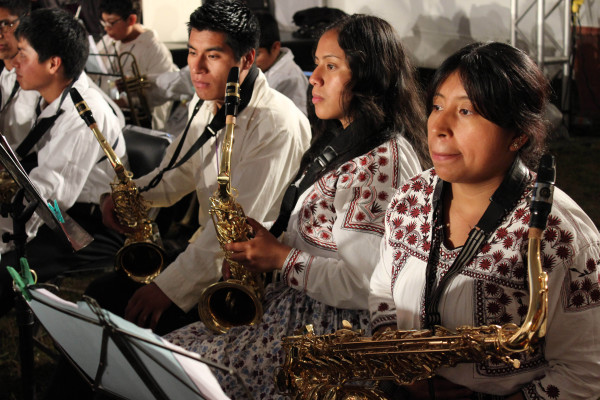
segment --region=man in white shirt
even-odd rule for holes
[[[284,96],[270,87],[263,73],[253,66],[259,33],[256,19],[243,3],[233,0],[219,0],[205,3],[191,14],[189,23],[188,62],[196,94],[190,104],[191,125],[187,133],[182,133],[170,146],[160,168],[135,181],[139,187],[144,187],[156,177],[171,161],[179,143],[183,140],[183,146],[177,159],[177,163],[205,130],[223,104],[228,74],[233,66],[240,67],[241,103],[248,103],[237,115],[231,161],[231,185],[238,193],[236,200],[243,208],[246,214],[259,221],[273,221],[277,217],[285,189],[297,171],[301,157],[310,143],[310,128],[307,118]],[[201,227],[191,239],[186,249],[150,284],[141,286],[118,274],[101,278],[91,284],[86,293],[97,299],[101,306],[125,317],[141,326],[150,327],[157,333],[165,333],[188,322],[185,314],[194,309],[203,289],[220,278],[223,257],[209,213],[209,197],[215,194],[222,142],[225,129],[221,128],[189,160],[176,168],[166,171],[158,184],[142,194],[155,206],[164,207],[173,204],[187,194],[195,190],[199,204],[198,220]],[[103,205],[103,218],[112,217],[112,202],[108,200]],[[195,116],[193,110],[200,99],[204,101]]]
[[[93,112],[98,127],[112,147],[119,158],[125,160],[125,145],[118,119],[98,90],[90,88],[87,77],[83,71],[88,52],[87,36],[82,26],[69,14],[59,9],[37,9],[28,16],[22,17],[15,33],[18,43],[18,52],[13,61],[18,81],[23,90],[38,90],[40,97],[37,105],[35,125],[15,151],[19,157],[36,153],[37,164],[28,175],[43,198],[50,201],[56,200],[61,210],[67,210],[68,214],[95,238],[93,243],[73,255],[56,234],[46,226],[38,215],[34,214],[27,222],[25,228],[30,241],[26,247],[26,256],[41,281],[49,279],[62,271],[80,266],[90,261],[103,257],[107,260],[113,260],[115,251],[121,247],[122,239],[103,227],[98,207],[99,196],[110,189],[109,183],[114,179],[115,174],[95,136],[80,117],[69,94],[71,89],[77,90]],[[0,243],[0,316],[12,306],[11,280],[4,266],[19,267],[18,255],[13,248],[14,243]],[[13,233],[13,218],[0,218],[0,233]]]
[[[270,86],[290,98],[302,112],[306,115],[307,111],[307,97],[308,81],[304,73],[301,69],[294,61],[294,56],[291,50],[285,47],[281,47],[280,37],[277,23],[275,19],[271,14],[265,13],[258,13],[256,14],[260,27],[260,37],[259,48],[257,49],[256,64],[265,74]]]
[[[20,18],[28,14],[30,10],[30,0],[0,0],[0,58],[5,63],[0,76],[0,129],[10,146],[15,149],[32,127],[35,120],[35,108],[39,95],[37,91],[25,91],[21,89],[16,78],[16,73],[12,61],[17,53],[17,42],[14,33],[19,23]]]
[[[140,0],[101,0],[99,7],[102,17],[101,22],[107,34],[97,43],[98,53],[109,55],[103,58],[109,73],[120,74],[119,59],[125,76],[133,78],[134,74],[132,66],[134,58],[137,64],[139,74],[143,76],[153,75],[178,70],[177,66],[173,63],[172,54],[165,45],[158,38],[156,31],[146,28],[139,23],[140,9]],[[152,128],[159,130],[163,129],[168,118],[173,102],[164,102],[159,105],[151,105],[152,121]],[[104,91],[110,94],[111,90],[108,80],[114,81],[119,78],[106,76],[101,79],[100,86]],[[137,100],[128,99],[129,102]]]

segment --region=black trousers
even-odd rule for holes
[[[84,203],[78,203],[66,212],[94,238],[93,242],[81,250],[74,252],[63,239],[44,224],[38,231],[36,237],[25,246],[26,257],[31,269],[35,270],[39,282],[45,282],[52,279],[61,274],[84,269],[105,267],[113,265],[116,252],[122,247],[124,240],[123,236],[107,228],[102,223],[101,214],[96,204]],[[0,317],[6,314],[13,307],[15,294],[12,289],[12,279],[7,271],[5,266],[11,266],[16,269],[20,269],[20,263],[16,251],[11,251],[1,256],[0,265]]]

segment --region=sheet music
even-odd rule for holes
[[[148,329],[143,329],[103,309],[104,316],[114,326],[125,332],[129,341],[136,344],[133,348],[158,384],[171,399],[195,399],[228,400],[208,366],[199,360],[197,355],[186,351],[164,340]],[[99,318],[85,302],[74,303],[66,301],[43,289],[31,289],[32,299],[29,303],[37,317],[56,341],[88,376],[93,379],[96,375],[100,359],[103,327],[97,325]],[[106,390],[130,399],[148,399],[155,398],[113,341],[109,338],[107,365],[101,384]],[[174,353],[159,346],[160,345],[186,353],[188,357]],[[196,389],[202,396],[198,395],[186,385]],[[137,339],[142,338],[151,343]]]

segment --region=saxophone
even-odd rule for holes
[[[263,316],[262,301],[264,294],[264,284],[260,273],[251,273],[242,265],[230,259],[228,253],[224,250],[226,259],[230,266],[231,278],[227,280],[210,285],[202,292],[198,307],[199,317],[209,329],[218,334],[227,332],[231,327],[256,324]],[[218,188],[210,200],[211,205],[209,211],[212,217],[218,240],[222,248],[227,243],[246,241],[251,237],[251,232],[242,207],[236,202],[230,182],[231,158],[237,109],[240,101],[239,88],[239,67],[234,67],[230,70],[227,82],[225,98],[226,122],[226,129],[221,151],[221,161],[217,180]]]
[[[361,331],[353,331],[348,324],[334,333],[319,336],[314,334],[310,325],[306,327],[308,333],[283,338],[282,343],[286,356],[284,364],[277,372],[275,378],[278,389],[296,399],[386,399],[386,395],[377,388],[378,381],[393,381],[399,385],[409,385],[416,381],[434,376],[438,368],[469,362],[479,363],[488,360],[505,363],[519,369],[520,361],[511,356],[517,352],[533,352],[546,332],[548,281],[547,274],[542,269],[540,243],[552,205],[553,186],[555,179],[555,163],[552,155],[542,157],[530,207],[530,215],[528,246],[529,305],[528,312],[521,327],[511,324],[474,327],[460,327],[453,330],[438,326],[431,330],[386,330],[372,337],[365,337]],[[363,382],[362,387],[355,384]]]
[[[111,183],[111,193],[115,208],[115,213],[120,224],[132,228],[132,232],[128,233],[124,245],[116,254],[115,265],[116,269],[122,269],[132,280],[142,283],[149,283],[159,274],[164,266],[164,251],[159,244],[150,219],[148,217],[149,204],[143,199],[131,177],[131,172],[126,170],[124,166],[110,145],[99,130],[90,110],[87,104],[75,88],[70,88],[70,94],[77,110],[97,139],[113,168],[116,174],[115,181]]]

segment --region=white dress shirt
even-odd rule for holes
[[[259,221],[273,221],[277,216],[285,189],[297,171],[301,156],[308,147],[310,140],[310,127],[307,119],[285,96],[270,88],[264,75],[259,71],[249,104],[237,117],[231,161],[231,186],[237,190],[237,200],[247,215]],[[187,194],[195,190],[199,201],[199,222],[202,228],[195,234],[186,250],[154,280],[167,296],[184,311],[190,310],[197,302],[203,289],[220,278],[223,257],[208,211],[210,207],[209,198],[216,191],[223,129],[213,138],[209,139],[193,157],[177,169],[166,172],[159,185],[144,194],[145,198],[160,207],[172,205]],[[202,106],[194,119],[180,155],[181,157],[202,133],[206,125],[212,120],[215,103],[207,100]],[[182,135],[170,145],[160,168],[166,167]],[[156,170],[136,181],[139,187],[145,186],[156,174]],[[198,100],[196,96],[190,103],[190,112]]]

